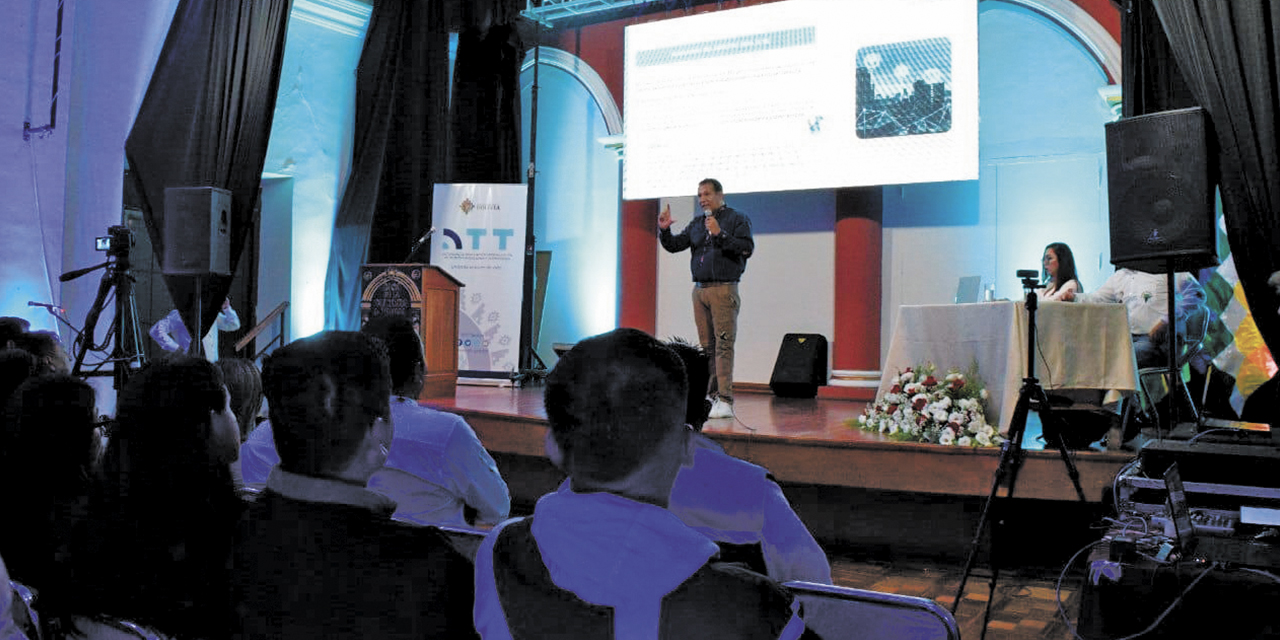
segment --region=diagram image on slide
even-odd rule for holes
[[[950,130],[952,125],[951,41],[947,38],[925,39],[863,47],[857,51],[855,68],[856,136],[863,139],[942,133]]]

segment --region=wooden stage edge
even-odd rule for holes
[[[819,397],[811,399],[781,398],[765,393],[739,391],[735,402],[736,418],[709,421],[703,431],[724,446],[726,452],[769,469],[780,484],[797,484],[968,497],[987,497],[1000,456],[1000,448],[977,449],[891,441],[881,435],[862,432],[843,424],[861,413],[864,402]],[[542,403],[542,384],[520,387],[458,386],[455,398],[429,398],[427,405],[464,416],[490,452],[543,459],[547,423]],[[1029,427],[1023,445],[1026,454],[1013,495],[1021,499],[1061,501],[1078,500],[1057,449],[1044,450]],[[1088,502],[1098,503],[1121,467],[1134,458],[1131,452],[1071,451]]]

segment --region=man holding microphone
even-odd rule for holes
[[[738,283],[754,247],[750,219],[744,214],[726,205],[722,185],[718,180],[708,178],[699,182],[697,196],[702,214],[695,218],[677,235],[670,230],[673,224],[669,205],[664,207],[658,218],[659,240],[664,249],[672,253],[690,249],[692,278],[694,282],[692,297],[695,322],[701,347],[712,356],[708,395],[714,400],[709,419],[733,417],[733,366],[739,304]]]

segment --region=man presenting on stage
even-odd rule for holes
[[[709,415],[712,419],[733,417],[733,363],[739,306],[738,283],[754,247],[749,217],[724,204],[723,188],[719,181],[708,178],[699,182],[697,194],[701,215],[695,218],[678,234],[671,233],[672,219],[669,205],[664,207],[658,218],[659,239],[664,249],[672,253],[690,249],[692,278],[694,282],[692,297],[695,322],[701,346],[712,358],[708,394],[714,401]]]

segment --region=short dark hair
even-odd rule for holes
[[[380,341],[371,336],[349,331],[327,331],[291,343],[274,351],[264,362],[262,377],[275,444],[284,470],[309,476],[325,476],[344,468],[357,453],[361,442],[377,418],[390,416],[390,376],[385,349]]]
[[[699,346],[681,338],[670,338],[665,345],[674,351],[681,360],[686,372],[688,383],[685,422],[700,432],[708,418],[712,403],[706,395],[710,378],[710,359],[707,353]]]
[[[15,390],[38,370],[38,363],[36,357],[28,351],[18,348],[0,348],[0,409]]]
[[[226,391],[221,372],[211,361],[182,354],[174,354],[167,358],[153,361],[132,374],[120,393],[114,426],[103,464],[109,482],[119,498],[153,507],[190,490],[193,496],[201,496],[224,482],[230,487],[230,475],[225,464],[216,464],[212,455],[212,413],[221,412],[226,406]]]
[[[362,333],[378,338],[384,343],[387,353],[392,387],[393,391],[399,391],[412,380],[417,367],[421,365],[425,374],[425,363],[422,343],[412,321],[408,317],[385,315],[370,319],[361,330]]]
[[[723,188],[721,184],[718,180],[711,178],[705,178],[699,182],[699,187],[706,185],[710,185],[715,193],[723,193]]]
[[[3,474],[30,484],[29,488],[41,495],[55,494],[69,488],[84,489],[94,470],[98,448],[96,440],[95,390],[82,379],[66,374],[54,374],[30,378],[13,392],[8,407],[8,426],[0,436],[0,458],[3,462]]]
[[[683,366],[675,353],[650,335],[636,329],[618,329],[579,342],[561,358],[546,380],[544,403],[552,434],[564,456],[565,471],[572,477],[589,481],[608,482],[626,477],[652,456],[668,430],[683,428],[687,391],[687,382]]]
[[[220,358],[216,363],[223,375],[227,390],[230,396],[232,410],[236,417],[242,443],[256,426],[256,417],[259,413],[264,395],[260,373],[254,362],[245,358]]]
[[[13,316],[4,316],[0,318],[0,348],[4,348],[10,340],[16,340],[29,330],[30,324],[26,319]]]

